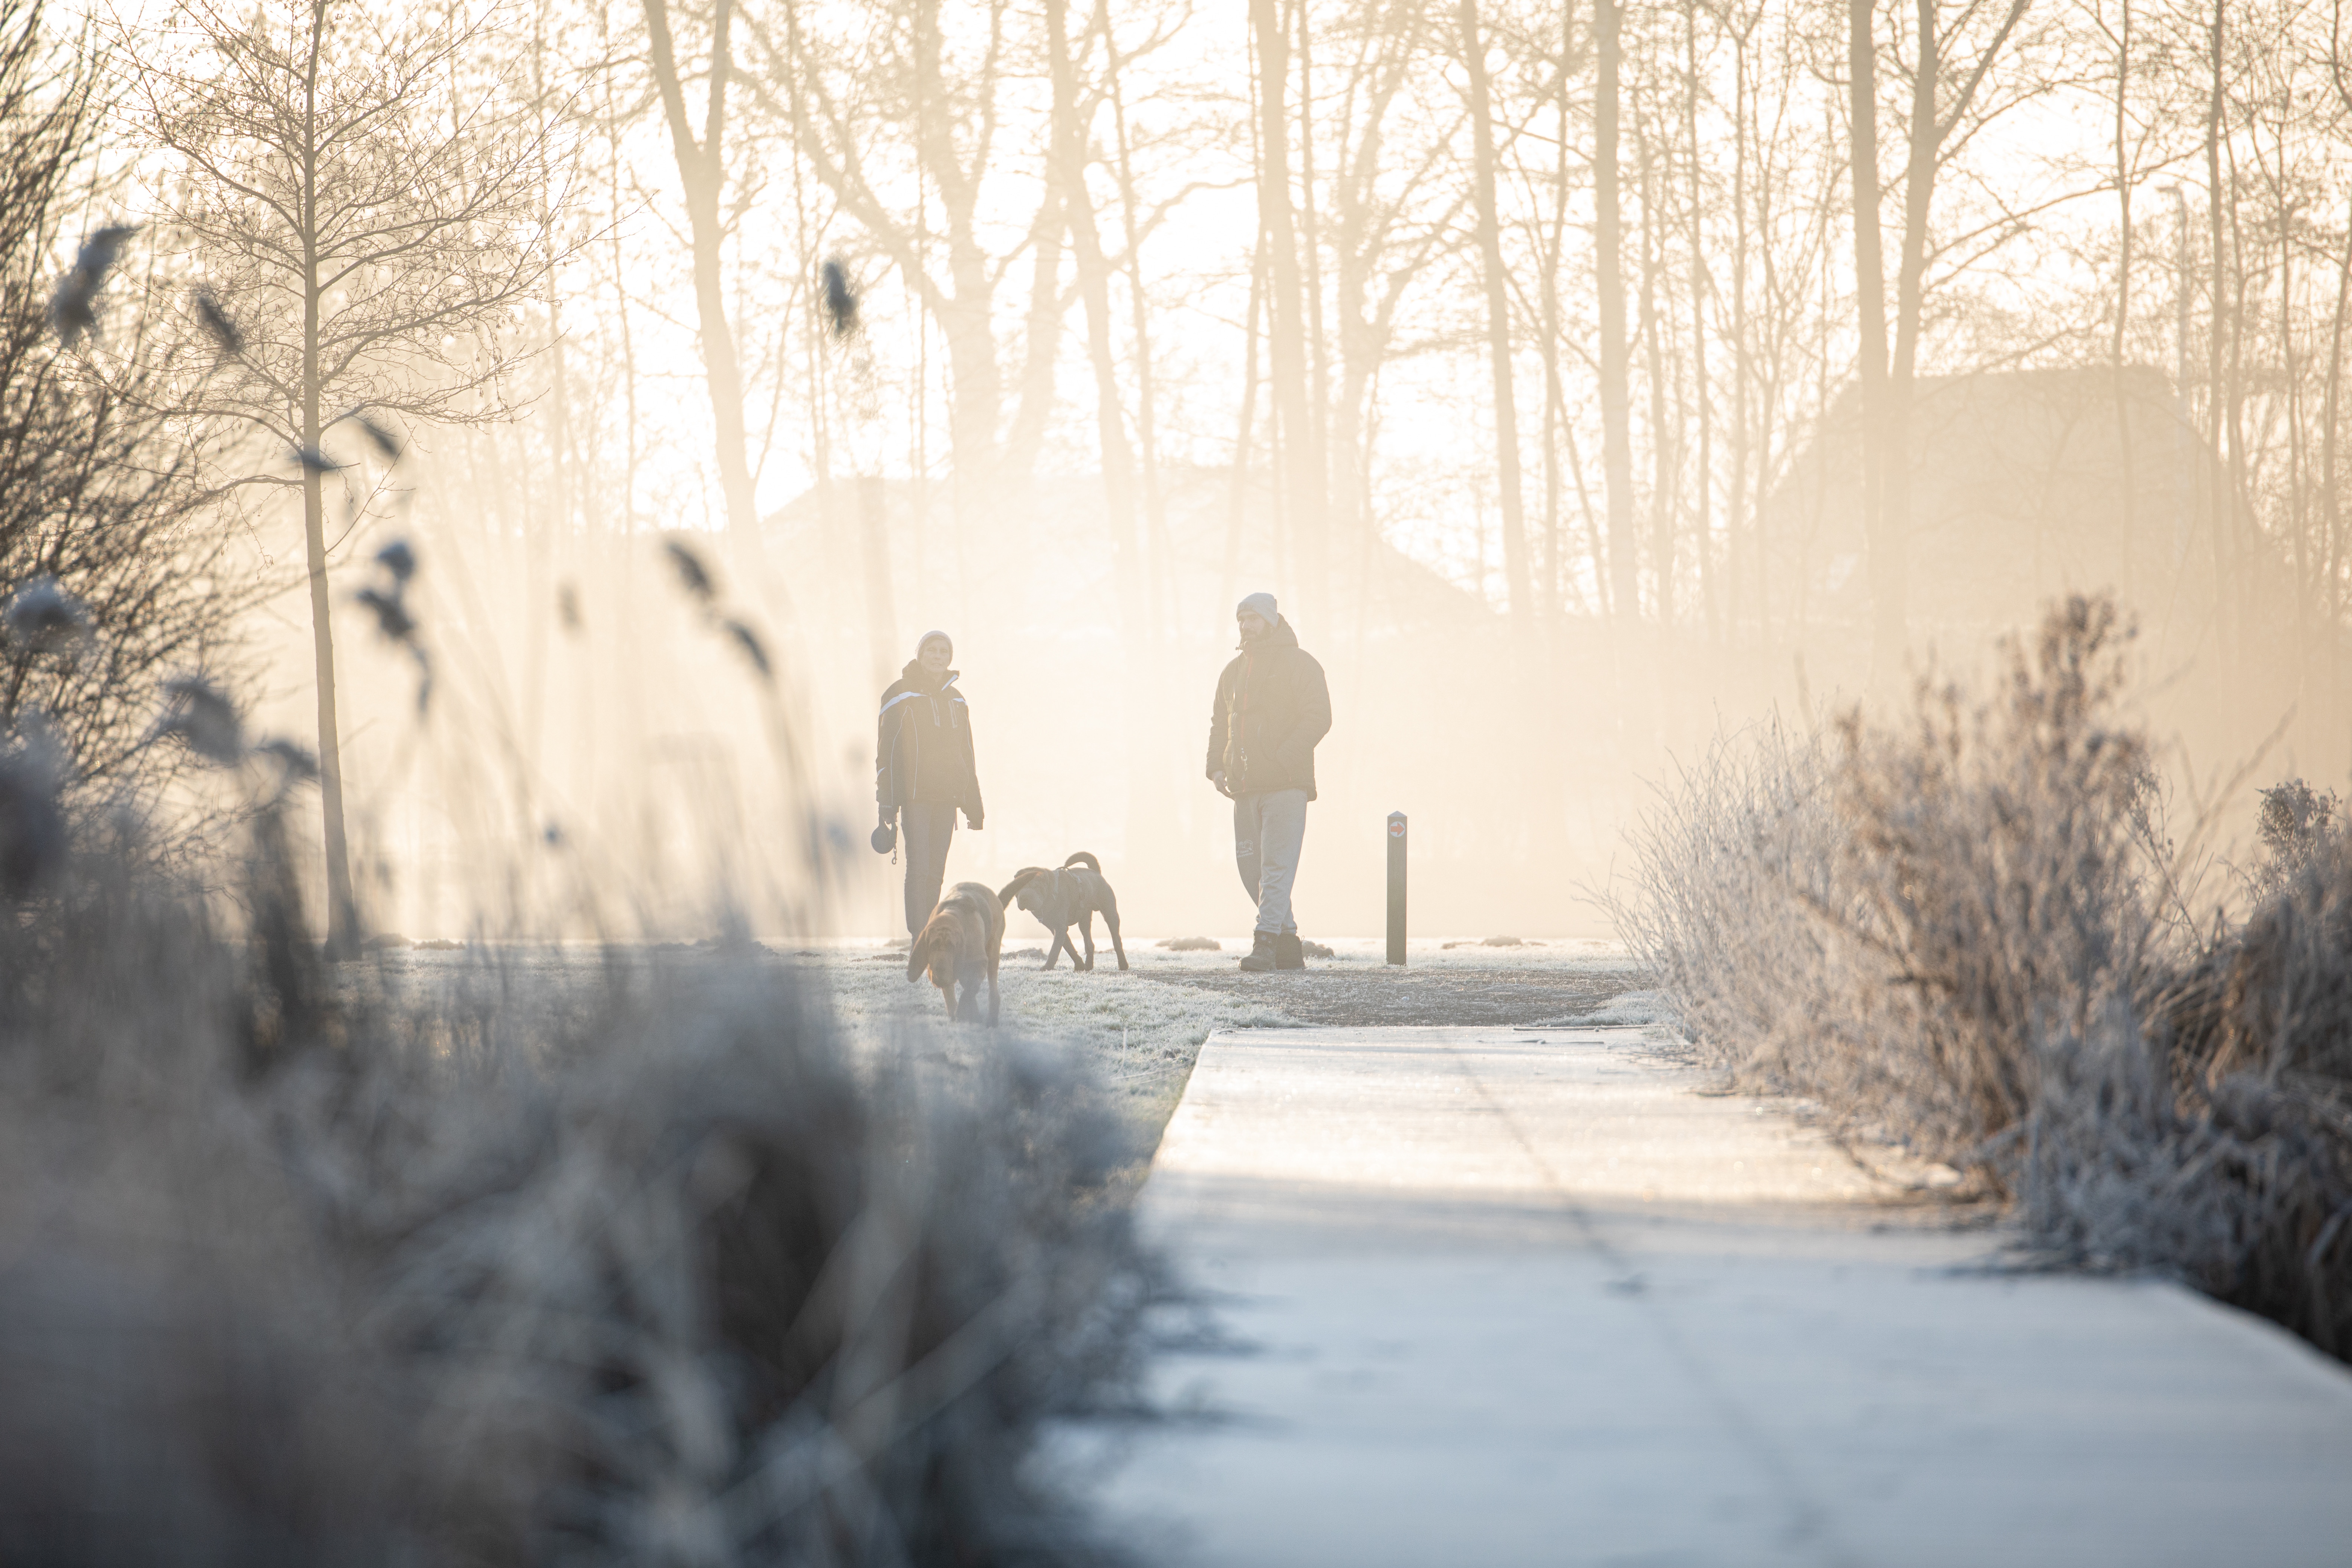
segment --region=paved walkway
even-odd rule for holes
[[[1512,1568],[1520,1564],[2212,1565],[2352,1563],[2352,1374],[2271,1326],[2163,1284],[1993,1274],[1972,1268],[1991,1244],[1886,1210],[1882,1191],[1839,1153],[1752,1100],[1696,1094],[1693,1076],[1647,1058],[1620,1031],[1423,1029],[1260,1030],[1213,1036],[1203,1049],[1142,1197],[1145,1222],[1217,1301],[1213,1320],[1227,1342],[1169,1358],[1162,1394],[1194,1414],[1134,1438],[1102,1493],[1125,1538],[1170,1568]]]

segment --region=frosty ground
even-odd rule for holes
[[[1014,1038],[1036,1048],[1087,1054],[1120,1090],[1133,1114],[1155,1134],[1174,1110],[1202,1042],[1216,1029],[1343,1025],[1514,1025],[1563,1021],[1646,1022],[1645,981],[1618,943],[1588,939],[1517,939],[1517,945],[1488,945],[1479,937],[1434,936],[1409,942],[1406,965],[1388,965],[1380,938],[1330,939],[1333,954],[1301,971],[1246,975],[1235,964],[1249,945],[1246,934],[1217,938],[1219,951],[1169,951],[1150,935],[1127,939],[1130,969],[1120,973],[1106,941],[1092,973],[1042,969],[1045,943],[1016,930],[1008,938],[1001,971],[1003,1006],[999,1031],[948,1021],[937,990],[904,976],[905,950],[877,940],[804,942],[771,938],[758,944],[766,959],[804,971],[858,1034],[952,1061]],[[393,984],[461,988],[566,969],[601,975],[609,951],[582,943],[533,948],[461,944],[390,949],[379,955],[377,973]],[[711,952],[687,944],[651,944],[628,950],[650,962],[710,963]]]

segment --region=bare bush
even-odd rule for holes
[[[2330,831],[2325,799],[2267,791],[2264,808],[2280,888],[2243,927],[2193,935],[2158,814],[2161,791],[2142,737],[2119,717],[2124,630],[2111,604],[2076,598],[2053,609],[2032,645],[2008,647],[2003,677],[1987,698],[1923,681],[1900,728],[1846,713],[1828,743],[1769,732],[1724,742],[1664,796],[1637,836],[1633,896],[1617,900],[1622,931],[1667,989],[1705,1058],[1742,1081],[1813,1096],[1846,1123],[1953,1163],[2014,1204],[2031,1241],[2063,1257],[2105,1266],[2158,1268],[2283,1321],[2339,1355],[2352,1346],[2352,857]]]
[[[1818,739],[1773,725],[1717,740],[1703,758],[1665,788],[1630,837],[1636,857],[1628,895],[1608,900],[1615,928],[1633,955],[1675,1001],[1685,1032],[1710,1066],[1743,1077],[1774,1078],[1767,1064],[1801,1052],[1822,1004],[1847,985],[1845,950],[1810,914],[1833,906],[1838,825],[1829,799],[1829,755]]]
[[[2032,645],[2008,644],[2002,679],[1990,697],[1973,700],[1958,686],[1921,683],[1906,728],[1878,727],[1852,712],[1838,721],[1843,751],[1833,774],[1840,886],[1862,910],[1818,909],[1844,942],[1875,961],[1856,1012],[1826,1058],[1808,1063],[1800,1075],[1814,1089],[1864,1106],[1937,1156],[2007,1184],[2008,1139],[2037,1099],[2043,1065],[2035,1037],[2058,1031],[2079,1038],[2111,1003],[2135,1004],[2148,991],[2150,863],[2134,832],[2152,784],[2146,742],[2116,716],[2126,631],[2112,604],[2075,597],[2053,611]]]
[[[2146,990],[2147,858],[2136,839],[2149,784],[2145,744],[2115,719],[2120,631],[2112,605],[2075,599],[2053,615],[2032,647],[2011,644],[1996,693],[1976,700],[1957,685],[1922,680],[1900,728],[1844,713],[1831,738],[1794,738],[1778,731],[1722,745],[1651,814],[1638,837],[1637,898],[1622,901],[1621,922],[1638,956],[1657,969],[1710,1060],[1751,1079],[1811,1095],[1930,1154],[2004,1183],[2007,1136],[2032,1101],[2040,1068],[2029,1041],[2037,1028],[2065,1026],[2080,1034],[2110,998],[2137,999]]]

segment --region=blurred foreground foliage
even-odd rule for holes
[[[2147,739],[2122,712],[2126,627],[2112,602],[2076,596],[2053,608],[2034,638],[2011,641],[1989,690],[1923,679],[1899,718],[1845,713],[1827,733],[1798,736],[1776,728],[1726,739],[1666,790],[1634,836],[1636,869],[1614,912],[1635,955],[1657,970],[1704,1061],[1748,1086],[1813,1098],[1850,1133],[1891,1141],[1948,1165],[2012,1207],[2033,1245],[2073,1263],[2170,1273],[2219,1298],[2275,1319],[2335,1355],[2352,1357],[2352,850],[2333,828],[2333,798],[2296,781],[2263,793],[2264,863],[2245,879],[2252,913],[2237,922],[2198,912],[2218,815],[2210,802],[2176,839]]]
[[[1045,1421],[1130,1405],[1141,1313],[1160,1288],[1114,1188],[1139,1154],[1128,1124],[1068,1066],[1003,1043],[960,1067],[852,1044],[803,984],[756,961],[610,949],[581,961],[486,954],[453,977],[320,963],[284,861],[283,793],[255,812],[239,924],[120,845],[83,840],[0,915],[0,1561],[25,1563],[1080,1563],[1107,1556],[1034,1455]]]

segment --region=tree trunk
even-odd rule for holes
[[[1662,343],[1657,289],[1664,269],[1663,205],[1658,187],[1664,183],[1653,167],[1653,142],[1636,118],[1637,164],[1642,184],[1640,271],[1636,319],[1647,364],[1652,468],[1650,510],[1655,617],[1661,628],[1672,626],[1675,614],[1676,534],[1675,515],[1678,501],[1675,480],[1679,454],[1679,425],[1669,417],[1666,407],[1669,370]]]
[[[1864,522],[1873,617],[1873,684],[1892,682],[1902,658],[1904,566],[1887,524],[1887,475],[1896,459],[1890,455],[1889,387],[1876,124],[1876,59],[1872,0],[1849,0],[1850,153],[1860,343],[1859,375],[1863,458]]]
[[[1604,442],[1604,478],[1612,607],[1619,620],[1629,623],[1640,616],[1639,565],[1634,532],[1630,390],[1630,347],[1626,329],[1619,146],[1621,109],[1622,16],[1619,0],[1595,0],[1596,89],[1594,105],[1597,293],[1600,311],[1601,385]]]
[[[2132,293],[2135,231],[2132,205],[2132,172],[2127,137],[2127,104],[2132,40],[2131,0],[2122,0],[2117,47],[2114,121],[2116,174],[2119,210],[2119,250],[2114,329],[2111,348],[2122,494],[2121,499],[2122,533],[2118,574],[2119,591],[2127,604],[2133,600],[2137,521],[2137,477],[2126,362]]]
[[[1158,452],[1156,384],[1153,370],[1149,301],[1141,257],[1140,195],[1134,174],[1119,77],[1125,62],[1118,56],[1112,20],[1106,6],[1102,23],[1110,60],[1110,95],[1118,147],[1122,219],[1129,284],[1138,404],[1138,437],[1152,565],[1160,585],[1151,592],[1152,620],[1159,624],[1160,590],[1167,592],[1170,622],[1181,625],[1181,605],[1176,597],[1176,575]]]
[[[306,463],[303,472],[305,547],[312,623],[325,867],[328,887],[327,956],[340,960],[358,956],[360,933],[349,862],[326,540],[324,534],[322,475]],[[326,14],[325,0],[317,0],[312,8],[305,79],[301,232],[305,253],[303,277],[302,442],[308,452],[317,454],[322,436],[320,338],[321,295],[317,251],[319,174],[316,101]]]
[[[1694,536],[1704,621],[1710,639],[1719,636],[1720,606],[1716,590],[1711,510],[1713,422],[1708,371],[1706,300],[1711,286],[1702,216],[1701,160],[1696,109],[1701,82],[1697,37],[1698,6],[1693,5],[1685,14],[1685,70],[1684,99],[1685,154],[1687,160],[1689,284],[1691,291],[1691,334],[1698,442],[1694,472]]]
[[[2204,466],[2207,471],[2208,519],[2213,548],[2217,631],[2225,652],[2233,647],[2231,581],[2235,565],[2234,497],[2221,483],[2221,438],[2224,423],[2223,375],[2225,256],[2222,184],[2220,142],[2224,112],[2224,51],[2227,0],[2214,0],[2210,35],[2210,89],[2204,148],[2208,176],[2211,295],[2210,326],[2208,347],[2208,405]]]
[[[1237,604],[1237,584],[1243,541],[1250,460],[1254,446],[1257,388],[1260,381],[1258,352],[1259,330],[1266,269],[1263,230],[1254,246],[1250,289],[1244,323],[1244,376],[1234,458],[1229,481],[1226,542],[1217,602],[1212,611],[1221,617],[1233,612],[1224,607]]]
[[[1085,176],[1087,155],[1086,127],[1080,123],[1075,65],[1070,54],[1066,0],[1045,0],[1052,83],[1054,167],[1077,270],[1096,388],[1097,431],[1115,575],[1128,638],[1149,633],[1135,542],[1134,458],[1125,428],[1117,371],[1109,293],[1109,273]]]
[[[715,451],[730,530],[739,540],[757,543],[758,516],[749,464],[741,383],[732,334],[726,314],[721,267],[724,233],[719,205],[724,180],[723,151],[732,0],[715,0],[710,77],[704,133],[698,143],[688,121],[666,0],[642,0],[648,26],[650,57],[681,179],[688,221],[699,342],[714,418]]]
[[[1475,0],[1461,0],[1458,13],[1470,89],[1478,232],[1484,278],[1493,388],[1498,485],[1507,584],[1513,632],[1523,638],[1532,628],[1532,584],[1526,531],[1513,376],[1507,282],[1503,268],[1496,183],[1494,142],[1488,81]]]
[[[992,394],[984,414],[958,418],[982,479],[1000,479],[1013,486],[1030,477],[1044,443],[1055,396],[1055,369],[1063,321],[1061,268],[1067,218],[1057,189],[1044,203],[1031,235],[1034,255],[1024,333],[1025,342],[1013,416],[1001,447],[982,444],[992,434],[1002,395]],[[992,306],[966,306],[966,298],[987,301],[991,297],[985,289],[967,296],[961,282],[958,291],[958,324],[950,339],[951,349],[959,345],[975,368],[986,361],[992,377],[995,337]],[[985,271],[989,261],[974,239],[964,246],[972,258],[971,276],[976,282]]]
[[[1726,622],[1735,642],[1741,616],[1739,546],[1744,528],[1755,571],[1759,647],[1769,641],[1763,597],[1766,577],[1759,505],[1755,519],[1748,518],[1748,488],[1750,462],[1750,400],[1752,374],[1748,300],[1749,247],[1747,213],[1748,154],[1748,33],[1743,31],[1736,37],[1734,115],[1732,282],[1733,421],[1730,487],[1727,505],[1727,571]]]
[[[1918,346],[1923,319],[1928,218],[1940,151],[1937,99],[1942,67],[1937,26],[1937,0],[1916,0],[1916,38],[1905,188],[1905,218],[1898,270],[1895,345],[1884,407],[1882,544],[1873,546],[1874,563],[1884,557],[1883,568],[1874,573],[1874,670],[1882,681],[1899,675],[1907,638],[1907,600],[1913,467],[1910,431]]]
[[[2336,644],[2341,636],[2344,542],[2339,463],[2339,430],[2347,302],[2352,304],[2352,225],[2347,226],[2346,246],[2339,258],[2338,277],[2330,324],[2328,366],[2325,385],[2321,460],[2321,491],[2327,541],[2323,559],[2326,595],[2323,622],[2330,645],[2326,652],[2328,689],[2328,717],[2341,742],[2343,659],[2336,656]]]
[[[1327,549],[1330,514],[1329,499],[1328,424],[1330,395],[1329,345],[1326,331],[1321,235],[1318,205],[1311,43],[1306,0],[1291,0],[1298,86],[1297,131],[1300,157],[1298,232],[1304,304],[1303,325],[1307,349],[1309,430],[1312,460]]]
[[[1542,448],[1544,458],[1544,548],[1538,605],[1558,647],[1557,628],[1564,609],[1562,531],[1564,491],[1560,445],[1563,436],[1570,441],[1561,364],[1563,327],[1559,270],[1565,252],[1570,207],[1569,138],[1564,134],[1555,140],[1554,205],[1539,279],[1540,341],[1545,388]],[[1572,53],[1572,12],[1564,6],[1561,67],[1555,82],[1555,107],[1564,132],[1570,120],[1569,60]]]
[[[1270,262],[1269,331],[1270,368],[1283,456],[1283,509],[1292,537],[1296,596],[1312,616],[1324,605],[1323,483],[1317,469],[1310,412],[1303,286],[1289,172],[1286,97],[1289,49],[1278,0],[1250,0],[1251,23],[1257,46],[1263,163],[1258,182],[1259,210]]]

